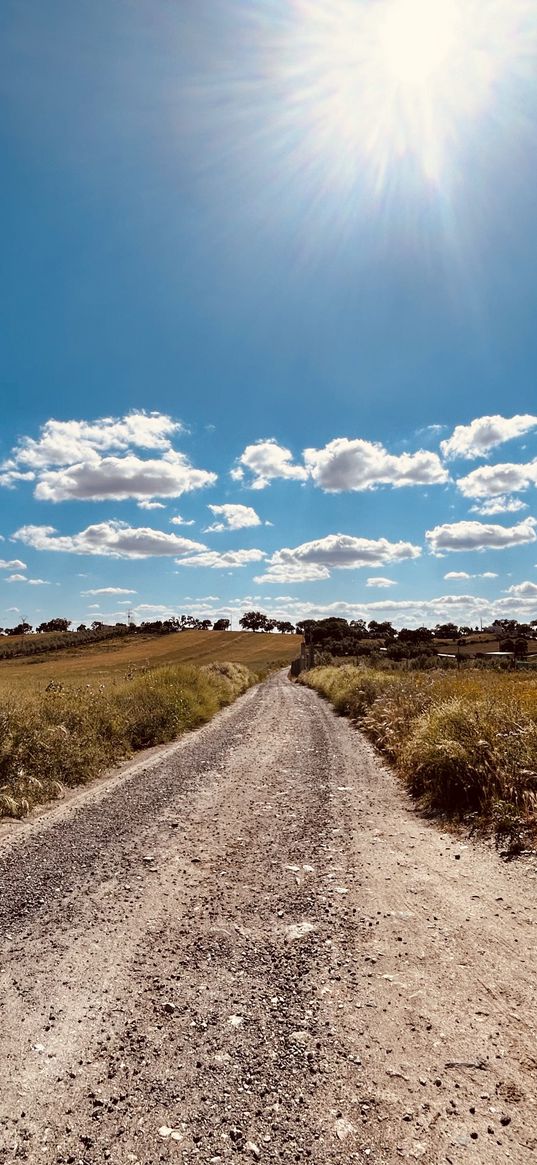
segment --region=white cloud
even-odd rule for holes
[[[486,416],[474,419],[470,424],[457,426],[450,437],[441,443],[441,449],[445,457],[472,459],[487,456],[490,450],[507,441],[525,434],[537,426],[537,416],[525,414],[508,418],[498,415]]]
[[[19,573],[14,573],[6,578],[5,581],[9,583],[24,583],[31,586],[49,585],[48,581],[38,578],[29,578],[26,576]]]
[[[207,506],[215,517],[222,517],[221,521],[216,522],[207,528],[206,532],[220,532],[226,530],[237,530],[248,527],[253,527],[261,525],[261,519],[253,508],[245,505],[237,504],[212,505]]]
[[[331,569],[353,569],[369,566],[378,566],[419,557],[421,553],[421,548],[404,541],[393,543],[383,538],[375,540],[340,534],[332,534],[324,538],[302,544],[294,548],[283,548],[272,555],[267,573],[254,580],[260,582],[307,581],[329,577]]]
[[[38,550],[58,551],[84,555],[99,555],[117,558],[130,558],[135,559],[156,556],[172,556],[206,550],[204,545],[181,537],[177,535],[145,527],[140,528],[132,527],[124,522],[113,520],[92,525],[74,535],[60,535],[52,526],[27,525],[17,531],[13,537]]]
[[[245,469],[252,477],[249,483],[252,489],[263,489],[269,485],[270,481],[278,478],[303,481],[307,479],[308,473],[304,467],[293,464],[293,458],[290,450],[278,444],[276,440],[272,438],[259,441],[246,447],[238,460],[237,466],[231,470],[231,477],[237,481],[244,481]]]
[[[535,530],[537,523],[534,518],[528,517],[517,525],[509,527],[472,520],[461,521],[456,523],[439,525],[426,532],[426,537],[431,553],[440,556],[447,552],[495,549],[503,549],[532,542],[537,538]]]
[[[136,595],[138,591],[130,589],[110,586],[111,587],[105,587],[89,589],[80,593],[83,596],[98,595],[102,594],[117,595]]]
[[[49,420],[42,428],[38,438],[23,437],[0,468],[0,483],[11,488],[20,480],[37,479],[35,497],[39,500],[58,502],[71,499],[94,500],[135,498],[143,509],[163,508],[163,503],[153,500],[159,497],[176,497],[188,491],[214,484],[217,478],[215,473],[193,468],[185,455],[172,449],[171,441],[184,427],[165,414],[137,411],[120,418],[103,418],[93,421],[63,421]],[[141,457],[139,450],[152,452],[157,456]]]
[[[0,466],[0,485],[8,489],[13,489],[20,481],[32,481],[36,478],[33,471],[23,472],[3,467],[8,463],[4,463],[4,466]]]
[[[131,447],[152,450],[168,450],[175,435],[182,431],[183,426],[169,416],[155,412],[135,411],[120,418],[106,417],[91,421],[59,421],[52,419],[43,424],[38,439],[24,436],[13,450],[7,468],[23,465],[40,470],[53,466],[69,465],[88,460],[109,451],[128,451]]]
[[[138,508],[146,511],[162,509],[166,508],[165,504],[161,502],[155,501],[142,500],[137,502]]]
[[[464,496],[470,498],[478,498],[503,497],[509,493],[523,491],[533,485],[537,484],[537,460],[527,463],[507,463],[482,466],[456,481],[457,487]]]
[[[475,574],[471,574],[464,571],[450,571],[443,576],[445,580],[467,580],[475,578],[491,579],[498,578],[497,574],[493,572],[486,572]]]
[[[326,566],[310,563],[274,562],[268,568],[266,573],[254,577],[254,581],[259,584],[268,583],[298,583],[324,580],[330,578],[330,571]]]
[[[359,439],[337,438],[321,449],[304,449],[304,461],[310,475],[315,484],[327,492],[356,491],[368,490],[380,485],[404,486],[440,484],[449,480],[449,476],[436,453],[421,450],[415,453],[391,454],[379,443]]]
[[[201,553],[186,557],[177,560],[178,565],[190,567],[202,567],[214,569],[233,569],[243,567],[250,563],[262,561],[265,556],[263,551],[256,549],[239,549],[241,550],[221,552],[206,550]]]
[[[27,568],[26,564],[19,559],[7,560],[0,559],[0,569],[13,570],[26,570]]]
[[[142,459],[131,453],[123,457],[110,456],[79,463],[57,470],[49,470],[42,473],[35,490],[35,498],[55,502],[67,500],[105,500],[111,498],[116,500],[151,498],[157,496],[178,497],[185,493],[211,485],[217,480],[216,474],[193,468],[184,455],[170,450],[158,459]]]
[[[515,584],[506,589],[505,593],[516,597],[517,598],[528,598],[537,599],[537,584],[530,581],[525,581],[519,584]]]
[[[366,580],[366,586],[369,588],[390,588],[397,585],[396,581],[388,578],[380,577],[371,577]]]
[[[332,615],[348,618],[377,618],[390,619],[397,626],[414,626],[454,620],[459,623],[478,624],[481,617],[488,623],[505,614],[525,619],[534,617],[537,611],[536,601],[531,597],[510,596],[493,600],[476,595],[463,594],[459,595],[446,594],[427,599],[415,597],[395,601],[387,596],[380,600],[364,603],[349,602],[341,600],[324,603],[281,595],[267,600],[259,595],[248,595],[231,599],[215,605],[211,598],[192,600],[188,607],[189,612],[200,617],[230,616],[236,622],[237,618],[243,611],[254,608],[274,617],[296,621],[302,618],[320,618]]]
[[[500,514],[515,513],[528,509],[528,505],[519,499],[509,498],[503,494],[490,500],[474,505],[470,507],[470,512],[477,513],[483,516],[492,516]]]
[[[170,523],[179,526],[191,526],[195,524],[194,519],[188,520],[179,515],[175,515],[174,517],[170,518]]]

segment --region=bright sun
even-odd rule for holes
[[[282,114],[282,151],[294,142],[294,165],[322,170],[322,183],[354,185],[357,175],[366,175],[377,191],[389,184],[405,159],[413,163],[429,183],[439,185],[456,162],[457,150],[473,123],[500,110],[504,119],[509,112],[509,93],[502,87],[505,78],[516,77],[528,68],[529,55],[537,49],[537,6],[534,0],[329,0],[290,0],[282,38],[275,47],[272,69],[276,71]]]
[[[389,4],[384,10],[379,21],[379,63],[402,85],[421,86],[441,70],[449,65],[457,46],[457,35],[461,33],[459,6],[452,0],[402,0]]]

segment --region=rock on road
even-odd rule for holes
[[[1,900],[0,1011],[0,1160],[54,1163],[177,1163],[410,1161],[526,1164],[537,1158],[537,1089],[535,896],[537,868],[531,860],[505,865],[489,847],[467,844],[419,817],[396,781],[354,729],[311,692],[277,674],[188,738],[147,755],[22,824],[0,829]]]

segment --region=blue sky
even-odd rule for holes
[[[537,527],[533,520],[537,465],[536,205],[537,11],[527,0],[441,0],[433,20],[422,0],[312,0],[152,2],[5,0],[0,15],[2,306],[0,625],[66,614],[75,620],[118,619],[130,604],[137,618],[182,611],[237,615],[250,605],[291,616],[332,613],[412,624],[452,619],[473,624],[501,613],[537,618]]]

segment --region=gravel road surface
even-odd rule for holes
[[[315,695],[278,674],[217,716],[212,723],[172,746],[155,751],[24,823],[0,827],[0,1162],[213,1165],[222,1162],[435,1162],[526,1165],[537,1158],[537,994],[535,922],[537,865],[531,858],[504,864],[491,848],[462,841],[419,817],[396,781],[357,732]]]

